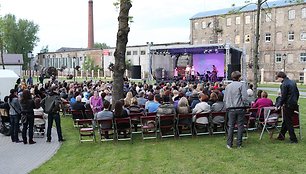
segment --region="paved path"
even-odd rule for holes
[[[48,160],[56,153],[59,148],[61,144],[57,140],[56,128],[55,130],[53,127],[52,134],[53,139],[51,143],[46,143],[46,138],[34,138],[34,140],[37,143],[32,145],[20,143],[12,143],[10,137],[11,136],[5,136],[2,134],[0,134],[0,174],[25,174],[40,166]],[[21,135],[19,135],[21,141]]]
[[[276,92],[280,89],[278,88],[274,88],[262,87],[257,88],[259,89],[269,91],[274,91]],[[306,92],[302,92],[300,89],[300,97],[302,98],[306,98]]]

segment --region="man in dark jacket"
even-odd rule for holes
[[[276,77],[278,80],[282,82],[281,87],[281,97],[279,102],[276,107],[279,109],[281,106],[283,109],[283,121],[281,130],[277,139],[279,140],[283,140],[285,139],[285,135],[287,131],[289,132],[290,140],[291,143],[297,143],[298,141],[293,127],[292,118],[294,114],[294,111],[298,111],[298,107],[299,91],[297,87],[295,82],[289,79],[285,73],[286,72],[278,72],[277,76]]]
[[[62,136],[61,126],[60,119],[59,110],[60,112],[61,99],[60,97],[56,86],[52,86],[50,90],[50,94],[44,98],[41,102],[41,105],[44,110],[44,112],[48,114],[48,118],[47,137],[47,142],[51,142],[51,129],[53,124],[53,120],[55,120],[58,137],[58,141],[62,142],[64,140]]]

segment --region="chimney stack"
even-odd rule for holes
[[[94,1],[90,0],[88,2],[88,48],[93,48],[94,46],[94,33],[93,18],[93,2]]]

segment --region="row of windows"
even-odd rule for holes
[[[280,63],[284,61],[288,57],[293,59],[293,55],[290,56],[290,55],[283,54],[283,55],[280,53],[276,53],[275,56],[275,61],[276,63]],[[300,53],[299,60],[300,62],[305,63],[306,63],[306,53]],[[289,63],[294,62],[294,60],[290,60],[291,62]]]
[[[127,51],[126,55],[138,55],[138,51]],[[142,50],[141,52],[140,50],[140,55],[146,55],[146,51]]]
[[[204,21],[201,24],[201,26],[203,29],[208,28],[213,28],[214,24],[214,21],[212,20],[208,22]],[[296,17],[296,11],[294,10],[289,10],[288,13],[288,19],[291,20],[295,19]],[[272,13],[268,12],[265,16],[265,21],[267,22],[271,22],[272,20]],[[251,21],[251,17],[252,16],[249,15],[245,16],[245,24],[249,24],[253,21]],[[235,23],[236,25],[240,25],[241,23],[241,18],[242,17],[239,16],[235,17]],[[306,8],[302,8],[301,11],[301,18],[306,18]],[[228,17],[230,18],[226,18],[226,26],[231,26],[232,24],[232,18]],[[197,21],[194,25],[195,30],[196,29],[200,29],[199,24]],[[282,12],[278,12],[279,15],[283,14]],[[278,20],[283,20],[281,16]],[[255,18],[255,16],[253,17]],[[253,20],[255,21],[255,19]]]
[[[278,44],[282,44],[282,33],[280,32],[279,31],[276,35],[276,43]],[[295,37],[295,35],[294,31],[289,31],[288,34],[288,41],[294,41]],[[271,33],[266,33],[265,36],[265,42],[271,42]],[[300,36],[300,40],[305,41],[306,39],[306,32],[301,32]]]
[[[78,57],[75,60],[75,64],[74,66],[73,58],[48,58],[44,59],[44,67],[50,67],[52,66],[56,68],[62,68],[60,67],[65,66],[67,68],[73,68],[75,66],[80,66],[80,64],[82,60],[82,58]]]

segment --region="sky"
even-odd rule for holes
[[[0,0],[0,15],[3,16],[10,13],[15,15],[18,18],[27,19],[32,21],[39,26],[38,36],[40,40],[33,51],[34,54],[38,53],[43,47],[48,46],[49,51],[55,51],[62,47],[87,48],[88,24],[88,0]],[[243,5],[245,0],[151,0],[132,0],[133,5],[130,11],[130,16],[133,16],[133,23],[130,24],[130,29],[128,45],[142,45],[148,42],[152,42],[156,44],[162,43],[183,42],[188,42],[190,34],[190,18],[200,12],[214,10],[222,8],[229,8],[232,4]],[[93,0],[94,26],[94,38],[95,42],[105,43],[111,47],[115,47],[118,24],[117,19],[119,12],[112,4],[117,0]]]

